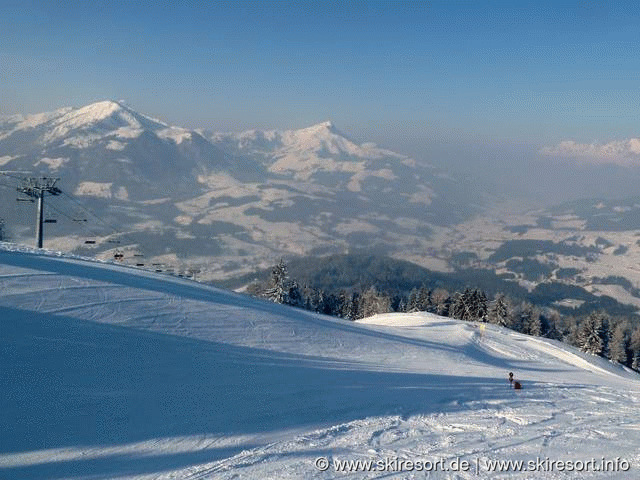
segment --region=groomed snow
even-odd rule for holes
[[[481,326],[423,313],[379,315],[353,323],[272,304],[185,280],[125,267],[15,250],[5,245],[0,251],[0,479],[213,478],[272,479],[358,478],[637,478],[640,465],[640,383],[637,374],[554,341],[530,337],[493,326]],[[531,460],[548,458],[552,461],[624,460],[631,470],[619,472],[488,472],[488,460]],[[452,461],[458,458],[471,462],[470,472],[335,472],[336,460],[373,460]],[[506,377],[512,370],[523,385],[521,392],[510,389]],[[331,466],[326,472],[315,468],[316,458],[327,458]]]

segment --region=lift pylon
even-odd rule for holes
[[[36,238],[36,244],[37,248],[43,248],[43,243],[44,206],[44,199],[45,195],[58,195],[63,192],[54,185],[60,178],[42,177],[26,177],[22,179],[21,184],[17,187],[17,191],[37,200]]]

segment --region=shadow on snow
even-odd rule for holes
[[[228,345],[13,309],[3,309],[0,324],[2,335],[0,386],[3,394],[0,400],[0,453],[24,452],[55,448],[123,445],[145,440],[202,434],[250,434],[310,426],[335,425],[370,416],[389,414],[405,415],[455,409],[462,402],[471,399],[504,397],[507,390],[504,379],[468,378],[453,376],[367,371],[346,362]],[[141,458],[132,454],[10,467],[0,466],[1,478],[71,478],[84,475],[143,474],[216,460],[237,453],[233,447]]]

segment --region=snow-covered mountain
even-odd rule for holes
[[[121,266],[1,248],[0,253],[0,432],[0,477],[4,479],[151,479],[190,478],[197,479],[404,478],[630,479],[640,464],[639,441],[640,377],[635,373],[552,340],[530,337],[492,325],[482,326],[424,313],[379,315],[354,323],[265,302],[189,281]],[[512,371],[523,390],[510,389],[507,375]]]
[[[59,177],[58,186],[98,214],[99,223],[78,225],[68,219],[90,220],[79,209],[53,198],[48,202],[59,223],[47,227],[45,242],[52,248],[83,251],[85,239],[91,238],[93,251],[112,256],[114,248],[106,240],[119,241],[127,259],[144,253],[148,262],[173,264],[198,263],[208,278],[219,277],[267,265],[283,255],[337,252],[360,248],[392,253],[418,254],[426,249],[425,239],[434,225],[447,225],[468,217],[473,210],[467,186],[426,164],[368,143],[357,143],[340,132],[330,121],[291,131],[251,131],[238,134],[210,134],[171,126],[135,111],[121,102],[105,101],[75,109],[69,108],[34,115],[5,117],[0,120],[0,169]],[[3,215],[16,240],[27,240],[32,234],[27,207],[13,205],[14,197],[3,197]],[[3,178],[1,184],[9,191],[21,174]]]
[[[29,171],[63,177],[63,185],[75,190],[79,195],[138,200],[147,200],[155,195],[166,193],[184,194],[197,185],[197,175],[216,169],[228,169],[231,165],[225,155],[205,139],[195,132],[171,126],[136,112],[122,103],[103,101],[77,109],[65,108],[52,112],[33,115],[5,117],[0,123],[0,162],[3,169]]]
[[[307,180],[316,175],[324,173],[343,173],[352,174],[346,188],[351,191],[362,191],[360,182],[369,176],[391,180],[395,178],[394,166],[401,163],[415,168],[415,161],[391,151],[382,149],[373,144],[357,144],[339,131],[329,120],[300,130],[276,131],[259,131],[253,130],[237,134],[214,134],[210,137],[216,143],[239,155],[246,155],[259,160],[273,173],[290,174],[296,179]],[[424,201],[429,201],[427,196]]]

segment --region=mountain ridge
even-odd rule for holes
[[[145,253],[156,263],[170,254],[174,265],[197,261],[208,278],[231,275],[236,268],[239,274],[262,267],[283,255],[304,255],[316,252],[339,253],[355,247],[386,251],[410,250],[417,254],[426,250],[425,236],[436,225],[446,225],[471,215],[477,209],[467,199],[470,190],[459,181],[425,163],[366,142],[358,144],[339,131],[332,120],[294,130],[250,130],[234,134],[211,133],[174,126],[138,112],[123,102],[107,100],[76,108],[67,107],[46,113],[11,117],[0,123],[0,168],[60,178],[59,186],[105,217],[108,224],[117,225],[120,232],[129,232],[117,240],[131,250],[124,257]],[[45,234],[53,248],[89,253],[77,226],[60,221]],[[95,254],[114,255],[113,247],[106,244],[107,236],[95,227],[89,237],[96,240]],[[4,207],[15,213],[7,218],[9,226],[25,217],[4,198]],[[23,221],[15,236],[28,241],[30,226]],[[66,211],[68,217],[77,218],[76,211]],[[59,204],[52,198],[52,208]]]

